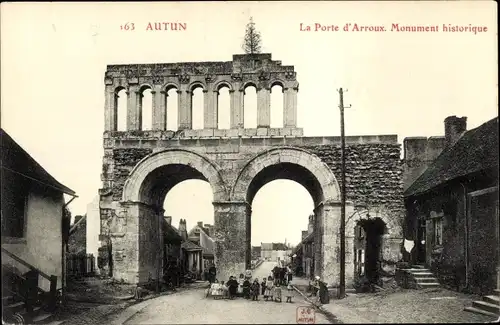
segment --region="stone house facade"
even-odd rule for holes
[[[85,255],[86,253],[87,221],[86,215],[82,216],[76,216],[73,224],[70,229],[69,237],[68,242],[68,248],[67,250],[69,254],[81,255]]]
[[[207,269],[214,263],[214,256],[215,244],[214,240],[210,236],[212,230],[213,233],[213,226],[208,224],[203,225],[203,222],[198,222],[196,226],[191,229],[188,234],[188,239],[202,248],[202,260],[200,272],[204,274]]]
[[[292,262],[295,266],[295,269],[302,275],[308,278],[314,277],[314,254],[315,256],[314,239],[315,236],[314,231],[314,226],[315,222],[313,213],[308,218],[308,229],[301,232],[302,238],[300,243],[293,249],[290,255],[292,256]]]
[[[165,248],[164,250],[163,265],[163,269],[170,265],[180,266],[181,262],[181,256],[182,252],[181,250],[181,246],[183,239],[176,228],[171,225],[172,217],[165,215],[163,225],[163,234],[164,239],[163,243]]]
[[[452,116],[445,119],[445,145],[443,150],[425,170],[404,192],[407,211],[405,226],[405,238],[413,240],[415,245],[409,257],[410,261],[415,264],[424,264],[430,267],[443,283],[458,289],[486,295],[499,286],[499,246],[498,173],[498,121],[497,117],[472,130],[466,131],[466,118]]]
[[[281,261],[288,261],[291,251],[286,244],[280,243],[261,243],[261,258],[265,260],[276,262]]]
[[[8,266],[23,274],[35,268],[38,274],[38,287],[47,293],[51,288],[51,277],[56,276],[55,289],[63,289],[65,285],[65,258],[70,220],[70,215],[64,212],[67,205],[63,194],[76,197],[75,192],[57,181],[2,129],[0,129],[1,153],[1,215],[2,229],[1,233],[2,249],[2,267]]]

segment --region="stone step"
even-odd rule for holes
[[[33,324],[39,324],[45,321],[48,321],[52,314],[48,313],[41,313],[33,318],[32,321]]]
[[[415,278],[417,284],[424,283],[439,283],[437,279],[438,278],[432,277],[427,277],[423,278],[417,277],[419,278]]]
[[[478,308],[486,311],[489,312],[497,314],[500,312],[500,305],[490,303],[483,301],[474,301],[472,305],[472,307]]]
[[[434,277],[434,274],[430,272],[423,272],[421,273],[412,273],[412,276],[416,278],[420,277],[421,278]]]
[[[495,293],[500,294],[500,289],[494,289],[494,291]]]
[[[465,307],[464,310],[470,312],[478,314],[480,314],[488,316],[497,317],[498,315],[494,313],[488,312],[484,310],[474,307]]]
[[[5,305],[6,305],[8,301],[12,301],[13,297],[14,296],[7,295],[6,296],[2,296],[2,304]]]
[[[440,284],[437,282],[431,282],[429,283],[417,283],[418,286],[423,289],[431,288],[435,288],[440,287]]]
[[[417,264],[410,266],[415,269],[425,269],[425,266],[424,265],[420,265]]]
[[[432,272],[428,269],[404,269],[407,271],[411,273],[417,273],[415,274],[422,273],[428,273]]]
[[[6,309],[10,310],[13,314],[19,312],[23,311],[25,308],[25,303],[23,302],[14,302],[16,303],[9,304],[4,307]]]
[[[500,297],[495,295],[488,295],[483,297],[483,301],[494,304],[500,305]]]

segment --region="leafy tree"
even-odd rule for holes
[[[242,47],[246,54],[254,54],[261,53],[261,37],[260,32],[257,31],[255,27],[255,23],[253,22],[253,18],[251,17],[249,22],[246,26],[245,36],[243,42]]]

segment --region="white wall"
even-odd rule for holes
[[[100,213],[99,202],[100,198],[97,194],[92,202],[87,205],[86,218],[86,250],[87,254],[93,254],[95,258],[94,259],[95,264],[93,269],[98,270],[97,265],[98,249],[100,246],[99,236],[101,228],[100,219]]]
[[[47,192],[37,191],[29,194],[27,206],[25,236],[23,239],[16,239],[16,243],[3,243],[2,247],[19,257],[48,275],[53,275],[57,276],[57,288],[62,288],[62,271],[63,267],[62,260],[62,214],[64,203],[64,199],[63,194],[49,196]],[[2,264],[8,263],[14,266],[24,273],[30,270],[21,264],[2,254]],[[50,282],[39,276],[39,286],[46,291],[50,291]]]

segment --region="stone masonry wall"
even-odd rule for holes
[[[151,153],[169,148],[185,149],[201,155],[215,163],[228,189],[234,185],[238,175],[248,162],[262,152],[277,146],[297,147],[307,150],[316,155],[331,169],[340,185],[340,163],[340,137],[294,137],[214,138],[163,138],[161,134],[134,131],[105,133],[104,138],[105,156],[103,162],[103,187],[100,191],[101,195],[101,213],[102,223],[106,225],[106,209],[114,209],[122,198],[122,192],[125,181],[136,164],[142,159]],[[346,179],[347,199],[356,205],[363,204],[370,208],[370,215],[381,216],[389,229],[384,250],[384,259],[388,258],[396,261],[399,257],[399,245],[402,229],[401,225],[404,214],[402,191],[402,178],[403,168],[400,156],[400,147],[395,136],[351,136],[346,139]],[[353,218],[347,226],[347,240],[350,242],[355,220]],[[346,213],[347,218],[353,211],[351,207]],[[346,261],[348,264],[352,258],[348,253]],[[146,258],[152,262],[153,256]],[[141,280],[147,274],[141,274]],[[347,266],[347,271],[354,268]],[[347,249],[353,246],[348,243]]]

